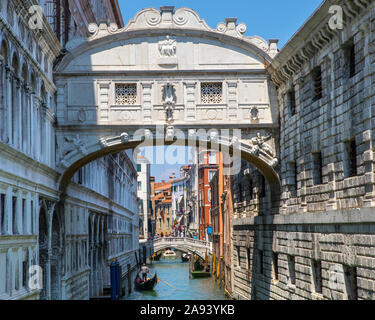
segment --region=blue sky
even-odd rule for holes
[[[158,8],[169,5],[175,6],[176,9],[180,7],[188,7],[198,12],[201,18],[205,19],[210,27],[216,28],[217,24],[224,21],[226,17],[237,17],[239,22],[245,23],[247,27],[246,35],[250,36],[255,35],[261,36],[266,40],[275,38],[280,40],[279,47],[282,47],[290,38],[302,25],[322,2],[322,0],[236,0],[229,1],[219,0],[214,1],[210,0],[137,0],[133,1],[125,0],[118,0],[120,5],[125,25],[139,11],[144,8],[151,7]]]
[[[176,9],[180,7],[189,7],[196,11],[207,23],[212,28],[216,28],[217,24],[224,21],[226,17],[234,17],[238,18],[238,23],[245,23],[247,26],[246,36],[258,35],[262,37],[266,40],[273,39],[280,39],[279,48],[282,48],[285,44],[321,4],[323,0],[234,0],[230,1],[218,0],[214,1],[210,0],[137,0],[133,1],[125,0],[119,0],[125,26],[128,23],[129,19],[133,18],[137,12],[144,8],[153,7],[158,9],[162,6],[175,6]],[[181,165],[189,162],[187,152],[181,157],[181,152],[184,153],[185,148],[180,148],[180,156],[176,153],[177,164],[165,164],[161,165],[153,164],[151,167],[151,175],[155,176],[157,181],[166,180],[174,173],[178,176]],[[158,149],[153,149],[154,155],[149,153],[149,157],[154,157],[153,163],[155,163],[156,153],[160,154],[168,149],[161,147]],[[152,152],[149,148],[148,152]]]

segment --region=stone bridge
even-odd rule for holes
[[[277,52],[276,40],[267,41],[257,36],[245,36],[246,26],[232,18],[227,19],[215,29],[210,28],[197,13],[188,8],[161,7],[160,11],[152,8],[142,10],[122,29],[113,24],[90,25],[91,38],[75,39],[67,43],[67,52],[56,66],[55,74],[57,91],[56,120],[56,159],[60,175],[58,186],[63,195],[73,175],[83,166],[106,155],[124,150],[159,145],[178,145],[217,149],[238,159],[243,159],[253,164],[265,177],[269,185],[272,207],[269,212],[277,211],[280,194],[280,182],[278,174],[278,123],[279,115],[276,89],[269,77],[266,67]],[[155,164],[161,159],[148,159]]]
[[[161,238],[154,241],[154,251],[155,253],[164,249],[171,248],[184,252],[188,252],[196,254],[204,259],[206,254],[212,254],[212,247],[210,242],[199,240],[188,238]]]

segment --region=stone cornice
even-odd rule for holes
[[[210,28],[204,20],[200,18],[196,12],[188,8],[180,8],[176,10],[172,7],[162,7],[160,11],[153,8],[144,9],[137,13],[135,17],[129,21],[125,27],[119,29],[115,22],[108,25],[102,22],[99,26],[95,23],[89,24],[89,32],[93,35],[89,38],[76,38],[69,42],[66,47],[71,52],[62,60],[59,70],[63,69],[73,58],[98,45],[104,45],[112,42],[137,38],[142,37],[157,37],[168,34],[172,36],[189,36],[213,39],[233,45],[252,52],[262,59],[266,64],[270,63],[277,52],[277,40],[272,39],[269,44],[262,38],[258,36],[253,36],[249,37],[244,35],[247,28],[245,24],[241,23],[237,24],[237,18],[227,18],[225,23],[219,23],[216,29]]]
[[[316,53],[321,50],[334,39],[341,30],[332,30],[329,26],[329,21],[332,16],[329,12],[330,7],[337,4],[343,8],[344,16],[344,24],[355,19],[373,4],[373,0],[354,0],[350,1],[344,0],[325,0],[313,14],[288,42],[280,52],[273,60],[267,69],[271,75],[272,79],[278,86],[287,81],[300,70],[304,64],[312,59]]]

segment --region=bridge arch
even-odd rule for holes
[[[80,168],[93,161],[107,155],[129,149],[140,147],[162,145],[199,146],[204,146],[208,148],[226,152],[231,155],[247,161],[254,165],[265,177],[269,185],[271,196],[271,203],[277,208],[280,194],[280,182],[278,174],[275,169],[278,164],[278,160],[256,144],[246,141],[239,141],[237,136],[230,137],[217,135],[215,130],[205,137],[198,135],[195,129],[185,130],[186,136],[183,130],[179,130],[179,134],[173,134],[173,137],[168,136],[168,131],[165,135],[159,131],[154,133],[147,129],[142,129],[133,133],[132,137],[129,133],[124,132],[117,136],[113,136],[106,138],[99,138],[90,145],[85,145],[76,137],[75,144],[76,148],[66,154],[60,162],[61,177],[59,181],[60,191],[64,192],[72,177]]]
[[[200,258],[205,259],[206,255],[211,255],[212,249],[208,242],[187,238],[160,238],[154,241],[154,252],[158,252],[165,249],[172,248],[176,249],[176,250],[188,253],[192,253],[198,255]]]
[[[192,253],[199,256],[200,258],[205,259],[205,255],[204,253],[197,250],[193,250],[186,247],[175,245],[164,245],[163,247],[159,248],[158,249],[154,251],[156,253],[169,248],[172,248],[178,251],[186,253]],[[210,254],[208,251],[207,254]]]

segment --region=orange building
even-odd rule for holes
[[[211,203],[212,238],[214,268],[213,269],[216,277],[220,278],[225,284],[225,289],[229,295],[231,294],[232,282],[232,271],[231,267],[232,261],[232,223],[233,207],[231,187],[231,175],[224,175],[223,164],[223,154],[220,152],[219,157],[218,169],[210,183],[212,196]]]
[[[212,233],[212,243],[214,262],[214,270],[217,276],[222,275],[222,267],[224,251],[224,232],[223,201],[222,197],[223,193],[223,184],[224,180],[223,173],[223,168],[222,153],[218,153],[218,168],[214,176],[210,182],[211,192],[211,211]]]
[[[198,158],[198,190],[199,212],[199,239],[204,240],[208,240],[211,235],[212,226],[210,210],[211,210],[211,191],[210,182],[214,175],[219,168],[220,157],[220,153],[216,151],[208,150],[200,150]]]
[[[172,210],[172,195],[171,193],[172,181],[167,182],[163,181],[159,183],[154,183],[153,188],[154,186],[154,192],[153,203],[152,205],[155,211],[155,215],[156,233],[160,236],[169,236],[172,232],[173,219]]]

